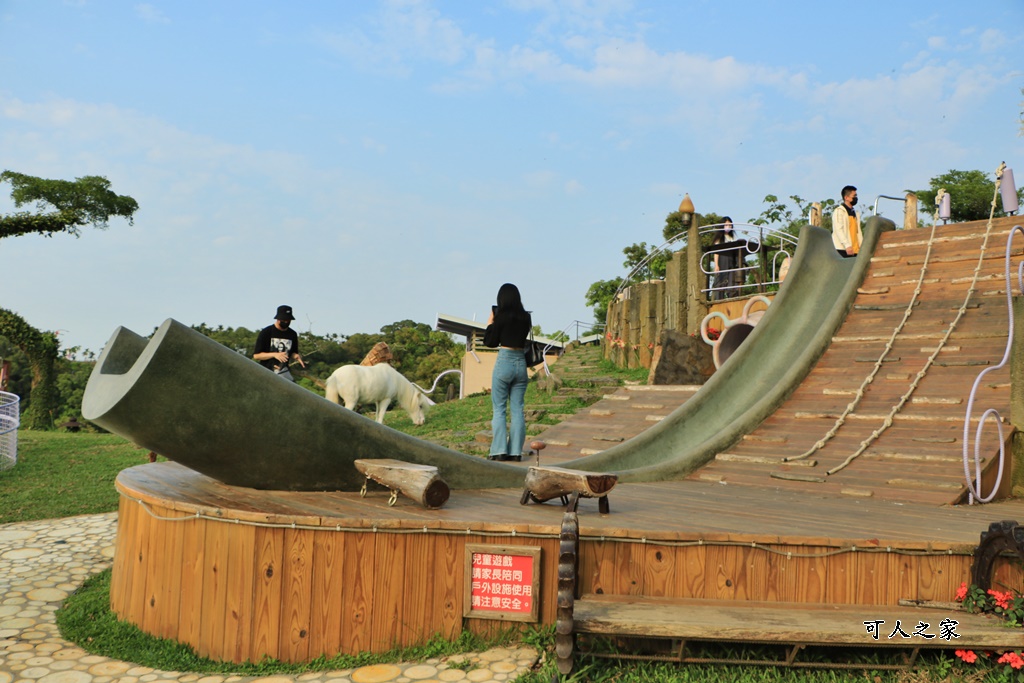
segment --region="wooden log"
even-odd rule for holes
[[[449,487],[439,475],[437,467],[406,462],[393,459],[356,459],[354,463],[358,471],[364,474],[367,478],[390,489],[393,494],[388,505],[394,505],[399,491],[428,509],[441,508],[448,500],[450,493]],[[365,484],[360,494],[365,496],[366,490]]]
[[[529,468],[525,480],[521,503],[526,504],[531,498],[536,502],[544,502],[553,498],[560,497],[567,502],[569,496],[574,493],[584,497],[599,499],[599,506],[602,513],[608,513],[607,493],[617,484],[617,475],[613,474],[580,471],[565,468],[533,466]]]

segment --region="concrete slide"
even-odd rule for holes
[[[282,378],[170,318],[148,339],[118,327],[102,352],[88,382],[83,402],[83,417],[146,448],[229,485],[278,490],[359,490],[364,480],[352,463],[357,458],[392,458],[435,466],[452,489],[521,487],[525,473],[522,467],[484,460],[405,435],[330,402]],[[679,478],[697,469],[754,428],[797,387],[826,348],[852,304],[881,230],[892,229],[892,222],[871,218],[864,229],[865,242],[857,259],[841,259],[835,252],[828,231],[805,226],[789,276],[772,306],[747,340],[693,398],[657,425],[623,444],[565,465],[581,470],[618,472],[621,481],[652,481]]]

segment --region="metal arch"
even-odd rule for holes
[[[409,382],[424,394],[430,394],[436,389],[441,378],[447,374],[458,373],[460,380],[460,399],[463,398],[463,374],[461,370],[457,369],[449,369],[441,373],[436,377],[432,386],[429,390],[424,389],[414,382]]]

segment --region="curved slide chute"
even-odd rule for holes
[[[365,478],[354,467],[355,459],[390,458],[437,466],[441,477],[454,489],[519,487],[523,484],[525,469],[463,454],[398,432],[330,402],[282,378],[173,319],[166,320],[149,340],[120,326],[104,348],[91,375],[83,399],[83,417],[150,450],[229,485],[278,490],[359,490]],[[657,425],[630,440],[601,453],[565,464],[580,470],[618,472],[621,481],[657,481],[682,477],[697,469],[761,423],[797,387],[827,347],[852,304],[881,231],[894,228],[890,221],[874,217],[865,224],[863,249],[857,259],[841,259],[833,248],[829,232],[805,226],[790,274],[771,307],[751,335],[695,396]]]
[[[466,455],[398,432],[333,403],[266,370],[258,364],[170,318],[148,340],[123,327],[117,329],[102,352],[88,382],[83,400],[83,417],[150,450],[229,485],[278,490],[359,490],[366,478],[353,466],[356,459],[392,458],[437,466],[441,477],[453,488],[521,487],[525,472],[522,468]]]
[[[857,258],[840,258],[827,230],[805,225],[800,234],[799,247],[787,277],[776,298],[752,333],[692,398],[656,425],[631,439],[597,454],[565,463],[564,467],[590,471],[617,472],[620,482],[674,480],[694,472],[756,428],[797,388],[830,344],[832,338],[851,309],[881,232],[896,228],[890,220],[873,216],[864,225],[864,242]]]

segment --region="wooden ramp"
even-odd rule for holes
[[[1009,329],[1003,276],[1006,238],[1017,218],[995,220],[973,294],[968,297],[987,225],[983,221],[942,227],[937,230],[927,268],[921,278],[931,229],[883,233],[852,310],[823,357],[789,399],[760,426],[695,474],[690,479],[811,491],[815,493],[939,504],[957,502],[965,494],[962,433],[968,395],[978,373],[1002,359]],[[1005,368],[988,374],[976,400],[975,419],[988,408],[997,408],[1005,420],[1009,414],[1009,369]],[[833,428],[878,362],[881,366],[873,382],[864,389],[863,397],[827,444],[800,462],[782,463],[783,458],[803,455]],[[911,386],[943,340],[966,300],[965,311],[914,391]],[[855,461],[833,475],[826,473],[841,464],[880,428],[882,432]],[[999,452],[995,428],[990,424],[985,441],[986,467]],[[915,306],[886,354],[886,347],[921,284]],[[894,413],[894,406],[905,400],[902,409]],[[892,413],[892,427],[883,428]]]
[[[537,438],[545,442],[546,447],[541,456],[542,464],[559,464],[585,456],[592,455],[631,438],[644,431],[661,420],[695,394],[702,387],[687,385],[659,386],[628,385],[606,392],[598,402],[555,425],[548,428]]]

